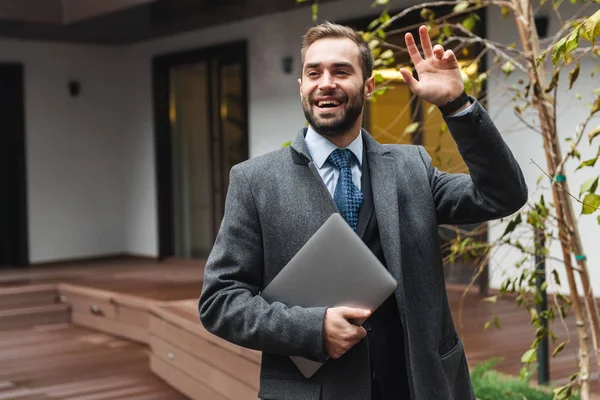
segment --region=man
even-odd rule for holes
[[[474,399],[463,345],[456,333],[447,300],[437,230],[438,224],[474,223],[510,215],[526,203],[527,191],[520,168],[486,112],[474,98],[465,95],[458,64],[454,52],[432,45],[425,26],[419,29],[424,58],[420,54],[410,33],[405,38],[409,54],[418,74],[418,81],[406,70],[400,70],[412,92],[440,108],[471,174],[446,174],[432,167],[430,158],[421,146],[380,145],[361,127],[364,101],[372,97],[374,88],[373,61],[368,46],[354,30],[338,25],[325,23],[310,29],[304,37],[302,50],[303,64],[299,91],[309,127],[300,131],[291,146],[250,160],[232,168],[223,221],[213,249],[207,261],[203,290],[199,302],[200,319],[207,330],[233,343],[263,352],[259,397],[266,399],[366,399],[459,400]],[[338,211],[398,281],[397,291],[377,310],[287,307],[280,303],[268,304],[259,294],[331,214]],[[288,356],[300,356],[327,363],[310,379],[305,379]],[[348,321],[369,316],[364,326],[355,326]]]

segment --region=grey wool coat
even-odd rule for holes
[[[338,211],[307,152],[302,129],[290,146],[246,161],[232,168],[224,216],[214,247],[207,261],[199,308],[201,322],[208,331],[237,345],[262,351],[259,397],[265,399],[296,400],[341,399],[368,400],[371,396],[371,377],[367,340],[363,340],[339,359],[330,359],[311,379],[305,379],[287,356],[294,355],[321,361],[327,360],[322,338],[325,308],[287,307],[280,303],[268,304],[259,294],[330,215]],[[389,271],[398,280],[396,298],[404,333],[405,350],[411,400],[474,400],[463,344],[456,332],[446,294],[438,234],[438,224],[475,223],[507,216],[521,208],[527,199],[527,188],[519,166],[483,107],[473,99],[475,105],[471,112],[462,116],[445,119],[471,174],[448,174],[435,169],[423,147],[412,145],[380,145],[364,130],[363,137],[370,176],[375,210],[380,232],[382,247]],[[454,339],[455,347],[441,353],[440,346],[448,339]]]

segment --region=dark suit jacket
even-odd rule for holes
[[[310,379],[305,380],[287,356],[296,355],[322,361],[326,359],[322,333],[325,308],[287,307],[280,303],[268,304],[259,294],[331,214],[338,211],[308,154],[302,130],[290,147],[248,160],[232,168],[224,216],[214,247],[207,261],[203,289],[199,301],[200,319],[207,330],[235,344],[263,352],[259,397],[267,399],[313,400],[322,399],[370,399],[371,382],[368,349],[364,339],[338,360],[330,360]],[[477,102],[472,111],[464,116],[445,119],[471,174],[446,174],[433,167],[429,156],[422,147],[410,145],[381,145],[363,130],[375,209],[383,251],[389,270],[398,282],[396,297],[404,334],[411,400],[453,399],[457,400],[474,399],[462,341],[457,336],[447,299],[437,230],[438,224],[475,223],[507,216],[515,212],[527,201],[527,189],[519,166],[483,107]],[[456,344],[448,350],[448,340]]]

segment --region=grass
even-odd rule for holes
[[[538,388],[534,387],[529,384],[529,379],[522,380],[517,377],[506,376],[491,369],[501,360],[499,359],[492,359],[473,368],[471,374],[471,378],[476,397],[480,400],[554,400],[554,394],[550,388]],[[574,395],[570,398],[574,400],[579,400],[579,396]]]

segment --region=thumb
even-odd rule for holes
[[[400,72],[404,80],[409,87],[414,94],[417,87],[418,83],[418,82],[413,76],[407,69],[402,68],[401,67]]]
[[[343,318],[347,320],[350,319],[357,319],[366,318],[370,316],[371,315],[371,311],[369,310],[357,308],[341,307],[340,310],[340,314]]]

